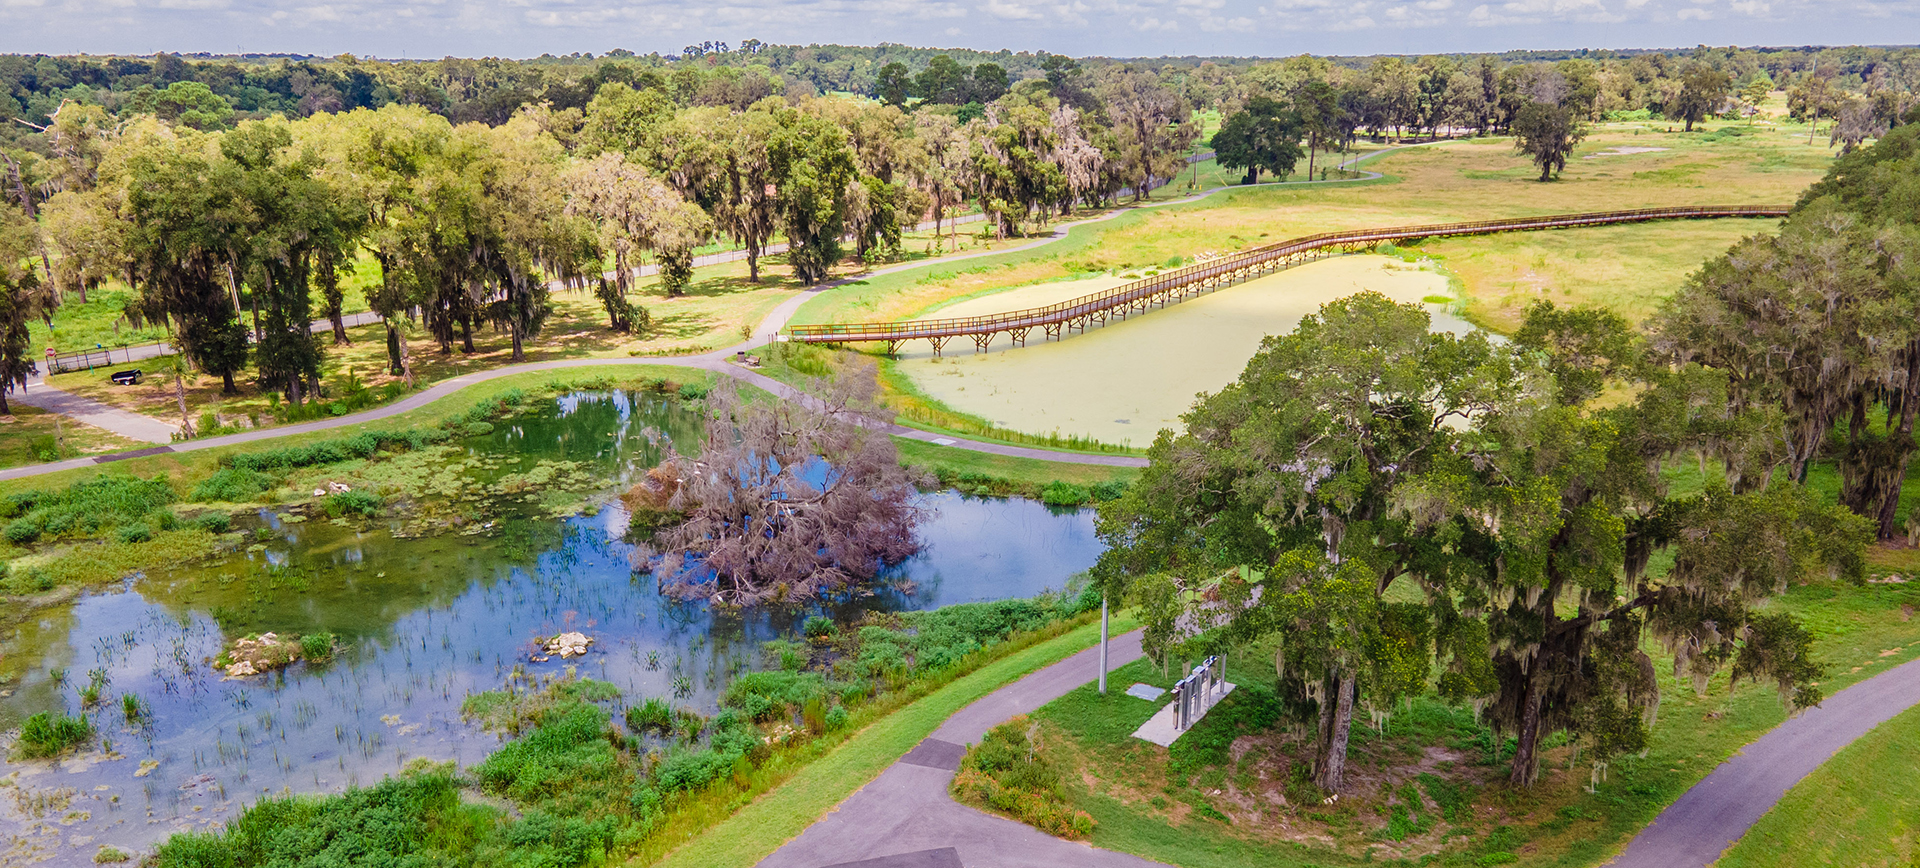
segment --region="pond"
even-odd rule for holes
[[[1180,419],[1201,392],[1215,392],[1237,379],[1267,336],[1292,332],[1303,316],[1315,313],[1326,303],[1370,289],[1401,303],[1421,304],[1431,316],[1433,329],[1464,335],[1474,327],[1431,300],[1449,298],[1447,277],[1437,270],[1385,256],[1345,256],[1305,264],[1078,333],[1058,341],[1045,340],[1036,330],[1024,347],[1001,338],[983,354],[959,341],[947,347],[944,356],[935,356],[927,342],[913,342],[902,347],[897,368],[924,394],[950,407],[1009,429],[1031,433],[1087,436],[1105,443],[1146,448],[1162,428],[1181,429]],[[1053,304],[1117,286],[1121,278],[1105,277],[1020,287],[960,302],[928,314],[934,317],[975,316]]]
[[[573,671],[617,684],[629,702],[658,696],[711,712],[730,676],[756,664],[758,642],[795,632],[803,618],[823,611],[844,622],[869,609],[925,609],[958,602],[1025,597],[1062,586],[1100,553],[1090,515],[1019,500],[972,499],[947,491],[922,496],[932,515],[920,528],[925,548],[865,593],[810,608],[720,613],[660,596],[652,579],[631,570],[625,512],[607,495],[660,459],[644,432],[651,426],[686,444],[696,435],[697,417],[662,396],[623,392],[574,393],[459,443],[438,459],[474,484],[508,479],[516,466],[563,467],[598,481],[601,505],[564,518],[548,515],[553,500],[537,492],[480,503],[456,494],[431,534],[417,515],[373,527],[266,511],[246,524],[254,543],[216,563],[152,571],[119,587],[43,611],[0,642],[0,727],[16,727],[27,715],[50,710],[81,711],[75,691],[98,669],[108,679],[102,702],[88,713],[108,747],[59,762],[0,763],[12,790],[0,799],[0,862],[83,861],[103,843],[138,852],[177,830],[216,827],[263,793],[330,792],[375,781],[417,758],[477,763],[500,742],[462,719],[458,707],[469,693],[499,688],[517,668],[537,677]],[[228,680],[210,664],[228,638],[265,633],[335,632],[346,649],[329,665],[298,664],[273,675]],[[530,663],[534,638],[578,629],[596,640],[585,657]],[[131,725],[121,714],[121,695],[136,695],[148,712]],[[447,487],[445,473],[423,477]]]

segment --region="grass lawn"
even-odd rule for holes
[[[1491,331],[1510,335],[1519,326],[1531,301],[1547,298],[1560,305],[1595,304],[1614,310],[1636,324],[1643,322],[1707,260],[1721,254],[1743,237],[1776,229],[1778,220],[1721,219],[1600,227],[1566,231],[1516,233],[1430,240],[1417,247],[1453,276],[1454,291],[1461,296],[1459,310],[1465,318]]]
[[[1428,699],[1392,711],[1378,731],[1364,713],[1356,717],[1349,790],[1336,805],[1325,805],[1303,778],[1308,732],[1262,725],[1259,687],[1274,683],[1268,648],[1228,660],[1229,679],[1257,689],[1235,692],[1170,751],[1131,739],[1130,732],[1159,706],[1113,692],[1103,699],[1086,688],[1041,709],[1042,744],[1051,761],[1063,767],[1074,805],[1096,818],[1092,843],[1187,867],[1344,865],[1399,859],[1438,865],[1592,866],[1602,864],[1669,803],[1735,751],[1785,719],[1774,691],[1751,685],[1730,691],[1725,672],[1701,695],[1674,679],[1664,651],[1650,644],[1664,695],[1652,746],[1646,757],[1616,757],[1596,793],[1587,793],[1593,764],[1562,743],[1546,753],[1539,785],[1515,791],[1503,782],[1511,747],[1496,742],[1469,711]],[[1852,585],[1821,583],[1792,589],[1772,606],[1799,616],[1817,636],[1816,654],[1829,673],[1821,687],[1830,693],[1920,655],[1920,621],[1908,619],[1901,607],[1920,605],[1920,583]],[[1879,864],[1912,848],[1912,826],[1896,841],[1895,810],[1880,807],[1883,826],[1862,826],[1857,849],[1834,854],[1832,864]],[[1874,552],[1875,575],[1920,567],[1920,552],[1882,549]],[[1167,686],[1153,664],[1142,661],[1111,679],[1122,689],[1133,680]],[[1876,731],[1874,751],[1912,750],[1911,712],[1905,736]],[[1864,797],[1854,806],[1826,806],[1843,818],[1867,812]],[[1850,780],[1844,766],[1829,766],[1813,779]],[[1909,763],[1881,763],[1887,774],[1912,776]],[[1786,860],[1799,851],[1775,848],[1771,854]],[[1919,786],[1909,781],[1884,792],[1904,792]]]
[[[0,416],[0,467],[12,467],[136,448],[146,445],[104,430],[14,400],[9,403],[12,415]]]
[[[1107,482],[1131,483],[1139,477],[1140,470],[1136,468],[1049,461],[992,454],[895,437],[902,464],[926,468],[942,481],[965,489],[970,478],[985,482],[990,490],[985,493],[1035,495],[1048,484],[1056,481],[1084,487]],[[1005,490],[991,490],[996,484],[1004,486]]]
[[[915,702],[872,723],[830,753],[800,770],[783,784],[742,807],[685,844],[661,856],[644,852],[630,864],[655,864],[672,868],[733,868],[755,864],[802,831],[932,733],[947,718],[978,699],[1027,674],[1094,645],[1100,636],[1098,624],[1087,624],[1057,638],[1026,648],[985,666]],[[1110,628],[1117,634],[1133,628],[1131,621],[1117,617]]]
[[[1920,860],[1920,777],[1913,764],[1920,755],[1920,707],[1894,717],[1834,755],[1823,766],[1794,786],[1716,865],[1720,868],[1811,868],[1871,866],[1906,868]]]

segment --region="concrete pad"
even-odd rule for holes
[[[1156,701],[1167,692],[1163,689],[1142,683],[1135,683],[1125,691],[1127,695],[1149,701]]]
[[[1134,732],[1133,737],[1154,743],[1163,747],[1168,747],[1182,735],[1191,730],[1175,730],[1176,703],[1170,702]],[[1223,688],[1214,700],[1215,705],[1233,691],[1235,685],[1231,683],[1224,683]],[[1214,706],[1210,704],[1193,723],[1197,725]]]
[[[951,771],[957,771],[966,750],[964,746],[933,738],[927,738],[901,758],[901,762],[923,767]]]

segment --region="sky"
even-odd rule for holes
[[[770,43],[903,44],[955,48],[1041,50],[1077,56],[1255,55],[1475,52],[1520,49],[1689,47],[1695,45],[1920,44],[1920,0],[857,0],[172,0],[0,0],[0,52],[149,54],[159,52],[351,54],[383,58],[514,57],[610,51],[678,53],[682,47],[711,39],[736,44],[751,37]]]

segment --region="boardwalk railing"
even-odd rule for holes
[[[1605,225],[1679,219],[1782,217],[1790,210],[1782,206],[1696,206],[1587,213],[1328,232],[1302,237],[1166,272],[1100,292],[1048,306],[973,317],[903,321],[789,326],[788,340],[810,343],[887,342],[890,354],[907,340],[928,339],[937,355],[947,341],[956,336],[971,336],[978,350],[984,350],[998,333],[1005,333],[1022,346],[1029,331],[1039,327],[1048,338],[1060,338],[1065,331],[1083,330],[1090,324],[1209,291],[1323,256],[1354,252],[1398,240]]]

